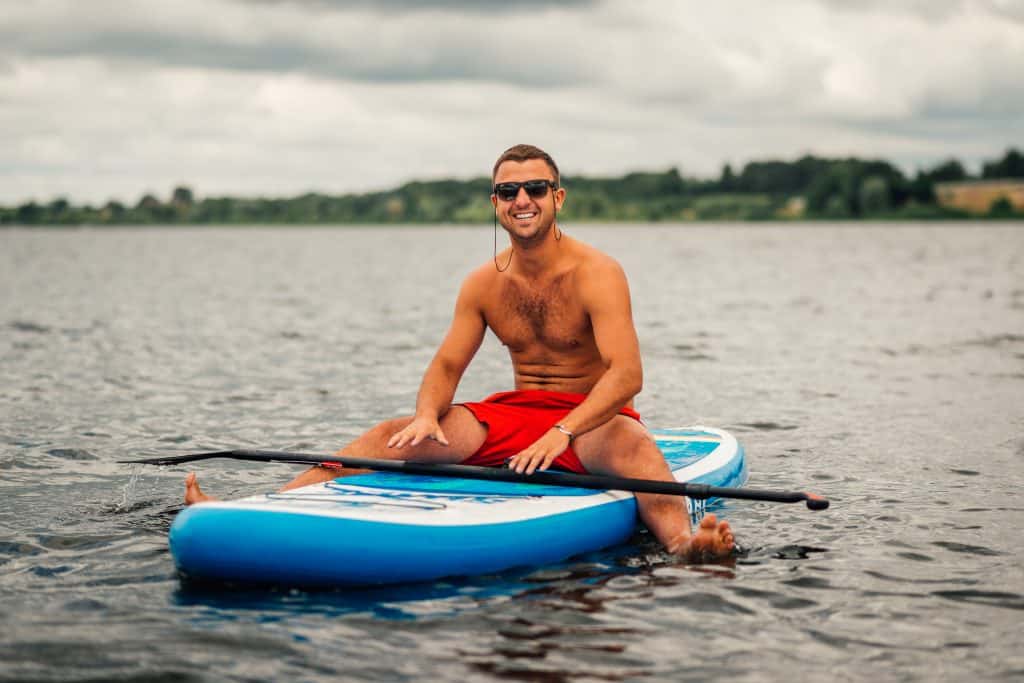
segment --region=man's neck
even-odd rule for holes
[[[516,270],[522,275],[530,279],[540,277],[552,269],[561,256],[561,251],[562,240],[555,237],[560,232],[556,226],[552,226],[541,243],[530,245],[514,244],[514,254]]]

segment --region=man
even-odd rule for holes
[[[553,465],[570,471],[672,481],[670,469],[631,405],[642,384],[642,370],[626,275],[615,260],[561,232],[556,217],[566,198],[555,162],[547,153],[530,145],[517,145],[504,152],[494,165],[492,202],[496,219],[509,234],[511,246],[471,273],[462,284],[450,329],[423,377],[414,415],[381,423],[341,450],[341,455],[403,459],[425,462],[507,466],[526,475]],[[707,515],[693,534],[683,498],[677,496],[637,494],[640,518],[669,551],[695,560],[723,557],[731,553],[735,541],[728,523]],[[516,391],[496,394],[480,403],[451,404],[458,384],[489,327],[509,350],[516,379]],[[313,467],[285,486],[283,490],[330,480],[344,474],[333,468]],[[186,503],[208,500],[191,473],[186,480]]]

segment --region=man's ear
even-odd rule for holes
[[[560,210],[564,202],[566,194],[565,189],[560,187],[553,193],[554,201],[555,199],[554,206],[556,213]]]

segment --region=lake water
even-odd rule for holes
[[[746,551],[731,565],[686,566],[666,556],[646,533],[632,543],[551,566],[418,586],[329,592],[196,590],[178,582],[165,540],[180,501],[184,468],[134,469],[115,460],[234,447],[331,451],[376,421],[411,411],[421,373],[442,337],[461,275],[491,256],[489,227],[3,230],[0,242],[0,679],[41,681],[408,680],[809,680],[1020,680],[1024,675],[1024,499],[1024,224],[846,225],[567,226],[571,233],[615,255],[630,277],[647,378],[637,406],[651,426],[714,425],[734,431],[748,451],[752,487],[814,489],[834,501],[826,513],[778,504],[731,502],[724,509]],[[294,466],[211,461],[196,467],[207,491],[236,498],[273,488],[297,472]],[[466,401],[510,387],[511,372],[500,344],[488,338],[456,397]]]

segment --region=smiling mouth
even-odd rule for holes
[[[519,213],[514,213],[513,217],[518,220],[524,220],[532,218],[538,214],[535,212],[521,212]]]

